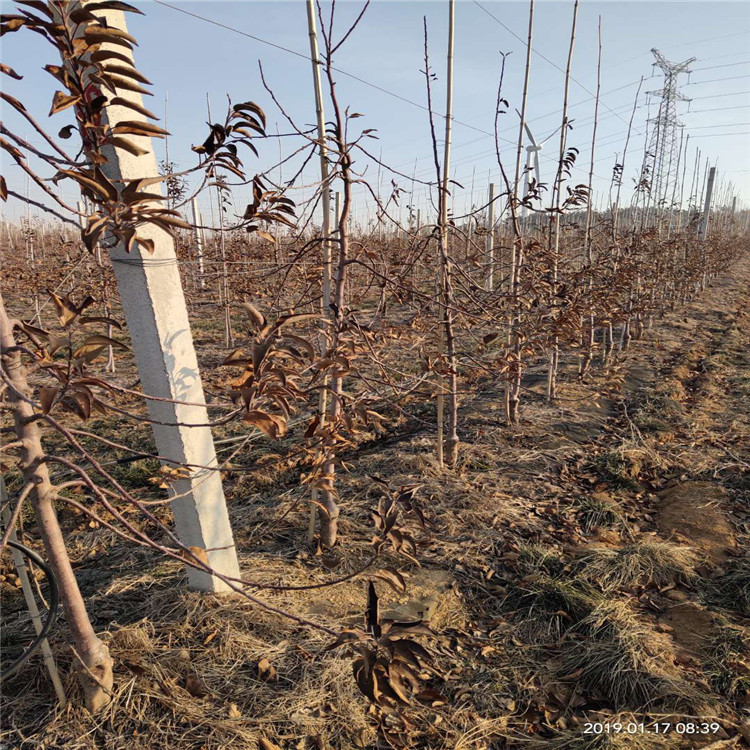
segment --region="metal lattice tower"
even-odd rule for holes
[[[680,145],[680,130],[683,126],[677,116],[677,102],[690,100],[678,91],[677,81],[679,74],[691,72],[688,66],[697,59],[693,57],[679,63],[671,63],[656,49],[650,49],[656,60],[653,65],[661,69],[665,78],[662,90],[646,92],[647,94],[661,97],[657,115],[648,121],[651,126],[649,142],[644,161],[644,173],[649,174],[651,189],[650,203],[658,209],[670,208],[675,186],[678,178],[678,164]]]

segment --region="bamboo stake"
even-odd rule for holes
[[[596,138],[597,134],[600,98],[601,79],[602,43],[602,31],[601,16],[598,18],[598,47],[597,70],[597,84],[596,89],[590,160],[588,180],[588,195],[586,211],[584,244],[585,262],[589,270],[587,285],[590,295],[593,284],[591,273],[592,257],[591,244],[592,202],[593,177],[594,171]],[[594,325],[595,321],[593,308],[589,316],[588,339],[585,343],[584,355],[581,360],[579,372],[580,377],[584,376],[592,357],[594,342]]]
[[[575,40],[576,25],[579,0],[575,0],[569,49],[565,75],[564,95],[557,175],[553,186],[552,207],[557,209],[562,183],[563,160],[565,155],[567,129],[567,115],[571,67]],[[556,382],[559,359],[559,348],[558,337],[554,336],[551,356],[548,370],[547,401],[551,404],[556,394]],[[560,216],[559,212],[554,212],[551,224],[551,231],[553,235],[553,247],[552,270],[553,282],[557,283],[558,277],[559,239],[560,231]]]
[[[226,253],[225,237],[223,215],[223,209],[220,192],[218,187],[216,187],[215,194],[218,216],[220,254],[222,265],[222,278],[221,289],[222,303],[224,310],[224,343],[227,348],[233,346],[233,334],[231,326],[228,269]],[[211,121],[210,95],[206,92],[206,98],[207,110],[209,122]]]
[[[446,91],[445,137],[440,209],[441,292],[440,311],[442,322],[439,338],[439,349],[441,356],[450,345],[452,314],[448,307],[446,298],[449,284],[449,278],[448,195],[449,177],[450,171],[452,110],[453,100],[453,63],[454,39],[455,0],[449,0],[449,16]],[[444,460],[443,444],[445,427],[444,423],[445,411],[444,377],[439,374],[438,381],[437,412],[437,458],[439,465],[443,466]],[[449,427],[448,441],[457,440],[455,419]],[[454,386],[450,395],[452,403],[449,407],[452,411],[455,407],[456,392]],[[451,375],[450,380],[455,382],[455,375]]]
[[[166,167],[165,172],[171,172],[171,168],[169,156],[169,136],[167,133],[164,137],[165,147],[165,155]],[[166,131],[168,128],[168,113],[167,109],[168,103],[168,92],[164,91],[164,122],[163,126]],[[173,206],[173,201],[169,195],[168,182],[166,191],[167,195],[167,207],[171,209]]]
[[[488,216],[487,223],[488,234],[486,236],[486,249],[488,268],[485,286],[486,290],[491,292],[494,288],[494,274],[495,270],[494,249],[494,236],[495,214],[494,208],[495,196],[495,184],[490,182],[489,187]]]
[[[613,212],[613,241],[617,242],[617,232],[619,213],[619,207],[622,184],[625,172],[626,159],[632,131],[632,127],[639,97],[644,78],[641,76],[637,91],[635,96],[628,127],[621,164],[622,170],[620,174],[620,178],[618,184]]]
[[[323,98],[314,0],[307,0],[308,33],[309,39],[316,107],[318,143],[322,194],[321,198],[323,215],[322,270],[322,282],[321,313],[323,318],[331,316],[331,246],[330,242],[331,218],[329,175]],[[328,405],[328,375],[323,378],[320,390],[318,407],[321,427],[325,424]],[[313,488],[308,528],[307,540],[311,544],[314,537],[317,512],[318,488]],[[322,331],[321,336],[321,348],[327,348],[327,341]]]
[[[470,251],[471,242],[473,238],[474,216],[473,218],[474,204],[474,197],[475,181],[476,165],[474,165],[472,171],[472,179],[470,192],[469,209],[468,211],[464,210],[464,213],[469,213],[468,226],[466,231],[465,248],[465,262],[468,262]]]
[[[675,203],[677,195],[678,177],[681,164],[684,141],[684,128],[681,128],[681,133],[677,160],[676,169],[676,176],[671,199],[670,216],[667,234],[667,239],[670,238],[674,221],[676,204]]]
[[[32,272],[35,276],[36,257],[35,253],[34,240],[32,232],[30,210],[30,177],[27,176],[26,187],[26,195],[25,238],[27,249],[28,258]],[[39,320],[40,312],[39,297],[35,286],[33,297],[35,312],[34,320]],[[26,154],[26,160],[28,164],[29,154],[27,149]]]
[[[194,196],[191,201],[192,216],[195,233],[199,279],[199,285],[202,291],[205,287],[204,268],[204,257],[203,240],[200,216],[197,204],[197,198]]]
[[[21,583],[23,595],[37,635],[42,631],[43,623],[30,581],[26,564],[23,554],[15,548],[11,548],[12,557]],[[44,638],[40,645],[45,665],[48,671],[55,690],[60,708],[64,708],[67,704],[67,699],[48,640]],[[3,520],[6,525],[11,522],[11,513],[8,503],[8,498],[3,477],[0,473],[0,503],[3,507]],[[9,541],[18,542],[16,530],[12,529],[9,535]]]
[[[508,350],[513,343],[513,352],[515,371],[508,376],[504,393],[506,418],[510,424],[518,422],[518,417],[521,383],[521,349],[517,328],[519,324],[520,312],[518,301],[518,289],[523,261],[523,236],[516,236],[510,252],[509,289],[512,299],[512,307],[508,329]],[[526,58],[520,120],[518,135],[512,200],[514,205],[512,215],[516,214],[523,147],[523,138],[525,125],[530,74],[533,36],[534,0],[530,0]]]
[[[378,202],[382,204],[381,192],[382,184],[382,146],[379,153],[377,176],[377,194]],[[383,218],[382,213],[378,209],[378,239],[382,244],[383,238]]]

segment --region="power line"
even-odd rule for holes
[[[731,67],[739,65],[745,65],[750,64],[750,61],[743,61],[734,63],[718,65],[700,68],[696,68],[693,72],[697,72],[703,70],[709,70],[719,68],[727,67]]]
[[[745,132],[734,132],[722,133],[702,134],[691,136],[692,138],[707,137],[718,137],[716,136],[725,137],[737,135],[746,135],[750,134],[750,130]]]
[[[737,96],[750,94],[750,90],[746,90],[746,91],[725,93],[721,94],[709,95],[698,97],[692,97],[691,101],[694,101],[709,98],[717,98],[731,96]]]
[[[289,48],[182,8],[170,4],[161,0],[154,0],[154,2],[191,17],[232,32],[308,61],[310,56]],[[342,69],[332,66],[333,70],[368,86],[427,112],[429,108],[408,98],[370,82],[356,75]],[[488,137],[494,138],[494,134],[483,129],[454,118],[453,122]],[[475,0],[477,5],[527,47],[527,43]],[[591,95],[589,99],[578,102],[570,106],[579,106],[588,102],[596,97],[588,89],[571,76],[571,79],[585,91]],[[638,81],[634,81],[609,90],[600,96],[604,96],[634,85]],[[564,73],[564,70],[543,55],[532,48],[535,53]],[[530,122],[542,119],[558,113],[559,109],[534,118]],[[607,105],[603,105],[611,114],[626,122],[622,116]],[[505,138],[498,139],[512,145],[515,141]],[[544,159],[555,161],[551,156],[539,155]],[[434,115],[441,117],[446,116],[433,110]],[[640,136],[644,134],[634,129]],[[628,106],[620,108],[624,111]]]
[[[732,110],[740,108],[745,108],[750,107],[750,103],[745,105],[738,105],[729,107],[713,108],[706,109],[702,110],[693,110],[684,114],[692,114],[710,112],[717,111]]]
[[[304,54],[261,38],[243,31],[168,3],[163,0],[154,0],[154,2],[194,18],[235,33],[309,61],[309,56]],[[412,100],[402,96],[388,89],[381,87],[345,70],[332,66],[331,69],[339,73],[418,108],[426,112],[430,112],[429,108]],[[452,122],[475,131],[485,136],[494,138],[494,133],[481,129],[453,117]],[[498,137],[498,139],[506,143],[515,144],[514,140]],[[445,119],[445,115],[433,110],[432,114]],[[551,161],[557,161],[545,155],[540,156]],[[579,83],[581,87],[588,93],[592,93]]]
[[[750,74],[746,74],[746,75],[727,77],[716,79],[711,79],[703,81],[691,81],[683,85],[685,86],[698,85],[707,83],[720,82],[724,82],[724,81],[741,79],[750,77]]]
[[[725,123],[712,125],[696,126],[691,126],[691,130],[721,127],[747,126],[749,126],[750,122],[744,122],[742,123]]]
[[[670,45],[664,49],[672,49],[687,46],[692,46],[706,42],[738,36],[746,36],[746,32],[742,31],[716,37],[707,38],[681,43],[677,45]],[[639,59],[649,54],[645,52],[622,61],[607,66],[602,70],[607,70]],[[710,58],[706,58],[706,60],[718,59],[719,57],[723,57],[740,54],[745,54],[746,50],[740,52],[730,53],[729,55],[719,56]]]
[[[155,3],[179,12],[196,19],[235,33],[283,52],[290,54],[309,62],[309,55],[297,51],[286,47],[233,27],[173,5],[162,0],[154,0]],[[332,66],[333,70],[380,92],[388,95],[423,111],[430,112],[429,108],[413,100],[364,79],[343,69]],[[494,134],[465,122],[453,118],[452,122],[481,134],[483,138],[477,138],[460,145],[468,145],[481,140],[485,137],[489,137],[494,138]],[[519,41],[524,45],[524,47],[528,46],[525,40],[520,37],[485,8],[477,0],[473,0],[476,5]],[[743,34],[745,32],[738,32],[731,34],[723,35],[719,37],[714,37],[678,45],[673,45],[673,47],[682,46],[731,37]],[[697,85],[719,81],[740,79],[750,77],[746,75],[716,79],[712,79],[705,81],[690,82],[684,85]],[[589,99],[583,100],[571,106],[578,106],[593,100],[596,96],[576,79],[571,76],[571,80],[590,95]],[[552,61],[547,58],[543,54],[532,48],[533,52],[564,74],[565,71]],[[601,95],[604,96],[634,85],[637,81],[622,85]],[[604,103],[604,107],[610,112],[610,116],[616,116],[625,123],[628,123],[620,114]],[[560,110],[558,109],[553,112],[533,118],[530,122],[557,114]],[[553,157],[547,156],[546,154],[540,154],[541,158],[553,162],[558,161]],[[726,66],[712,66],[698,70],[704,70],[732,65],[747,64],[745,63],[734,63]],[[515,141],[501,137],[498,139],[506,143],[515,144]],[[432,114],[444,118],[446,115],[433,111]],[[595,175],[598,179],[606,180],[610,178],[599,175]],[[634,129],[634,131],[641,137],[645,137],[644,134]],[[485,154],[476,156],[488,156],[495,152],[490,151]],[[705,110],[698,110],[694,112],[717,111],[710,109]],[[626,110],[630,105],[625,105],[619,109]],[[712,98],[708,96],[706,97],[697,97],[695,99]],[[471,163],[472,156],[468,156],[468,162]],[[640,55],[630,59],[637,59]],[[590,118],[585,118],[584,123]],[[732,109],[735,107],[730,107],[725,109]],[[506,132],[512,130],[509,127]],[[713,126],[701,126],[704,127],[715,127]],[[627,60],[623,62],[628,62],[631,60]]]
[[[162,0],[154,0],[154,2],[197,19],[259,42],[309,61],[310,57],[306,55],[235,28],[167,3]],[[429,108],[421,104],[390,90],[368,81],[356,75],[335,66],[331,66],[332,70],[355,80],[365,85],[425,111],[430,112]],[[453,123],[460,125],[487,135],[491,135],[486,131],[451,117]],[[433,110],[432,114],[445,119],[445,114],[440,113]]]
[[[155,3],[216,26],[233,32],[254,40],[258,42],[304,59],[309,61],[309,55],[304,54],[245,32],[233,27],[228,26],[219,22],[199,15],[181,8],[159,0],[154,0]]]
[[[679,47],[694,45],[708,41],[714,41],[741,35],[745,36],[748,32],[741,31],[715,37],[707,38],[690,42],[681,43],[678,45],[673,45],[665,49],[671,49]]]
[[[523,44],[526,48],[529,44],[520,37],[491,13],[477,0],[473,0],[474,4],[476,5]],[[566,72],[555,63],[541,53],[531,47],[531,51],[535,54],[543,59],[565,75]],[[570,80],[572,81],[594,98],[597,96],[570,74]],[[602,102],[602,106],[609,111],[614,112],[609,106]],[[617,115],[620,119],[627,124],[627,121],[618,114]]]

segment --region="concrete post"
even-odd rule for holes
[[[488,224],[488,233],[486,236],[486,248],[488,268],[485,287],[487,291],[493,291],[494,287],[494,235],[495,213],[494,209],[495,189],[495,184],[490,182],[489,187]]]
[[[86,217],[82,214],[86,214],[86,207],[83,201],[77,201],[77,208],[80,214],[78,218],[79,224],[82,229],[86,227]]]
[[[705,200],[700,232],[701,239],[704,241],[707,239],[707,235],[709,222],[709,216],[716,169],[715,167],[711,167],[709,173],[705,196]]]
[[[204,397],[172,236],[155,225],[145,225],[138,228],[138,235],[154,242],[154,252],[150,253],[138,243],[129,254],[121,244],[109,251],[147,405],[158,453],[174,465],[192,464],[207,467],[218,466]],[[183,544],[206,549],[208,564],[226,576],[239,577],[239,567],[219,472],[208,469],[194,469],[189,478],[177,480],[170,490],[177,534]],[[147,152],[137,157],[122,149],[110,147],[104,152],[108,159],[101,168],[109,180],[119,187],[123,181],[155,177],[159,174],[150,137],[128,136],[130,140]],[[190,588],[216,592],[229,590],[225,583],[201,571],[187,567]],[[102,120],[111,127],[124,120],[147,121],[141,114],[121,106],[108,106],[102,110]],[[106,18],[107,26],[126,31],[124,12],[95,10],[97,16]],[[118,88],[116,95],[142,106],[141,94]],[[115,51],[132,59],[132,52],[123,46],[111,46]],[[93,81],[87,88],[87,95],[99,93]],[[149,400],[149,396],[176,400],[181,403]]]

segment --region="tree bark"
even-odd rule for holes
[[[4,377],[10,386],[8,397],[14,411],[15,433],[22,443],[21,460],[24,479],[35,486],[30,498],[40,531],[48,561],[57,579],[66,620],[71,633],[72,645],[80,663],[79,678],[84,690],[87,710],[94,713],[109,703],[113,684],[112,660],[107,647],[95,634],[71,565],[53,503],[57,493],[50,480],[39,430],[32,405],[23,398],[31,394],[20,352],[12,350],[16,345],[8,316],[0,292],[0,352]]]

